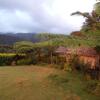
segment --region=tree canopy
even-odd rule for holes
[[[79,15],[84,17],[85,18],[85,22],[83,23],[82,30],[87,31],[91,31],[89,30],[96,31],[100,29],[100,2],[97,2],[94,6],[94,8],[91,13],[89,12],[83,12],[77,11],[71,14],[71,16],[75,15]]]

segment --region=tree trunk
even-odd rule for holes
[[[51,51],[50,58],[50,63],[53,64],[53,53]]]

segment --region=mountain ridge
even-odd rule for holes
[[[39,40],[36,33],[15,33],[17,34],[13,33],[0,33],[0,44],[3,45],[1,44],[6,45],[12,45],[16,42],[23,41],[38,42]]]

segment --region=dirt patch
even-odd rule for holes
[[[45,78],[49,75],[55,72],[55,69],[54,68],[46,67],[48,68],[44,67],[33,66],[29,67],[26,67],[21,70],[23,70],[28,73],[32,73],[36,75],[35,78],[37,81],[41,81],[45,79],[43,78]]]
[[[74,94],[70,94],[72,95],[68,95],[63,99],[66,100],[81,100],[80,97]]]
[[[48,71],[53,70],[53,68],[50,68],[46,67],[48,68],[43,67],[33,66],[29,67],[26,67],[21,70],[23,70],[27,72],[50,72]]]
[[[15,84],[20,87],[22,87],[28,85],[29,85],[30,81],[29,83],[29,79],[23,77],[19,77],[15,79]]]

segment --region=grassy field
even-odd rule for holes
[[[84,81],[81,76],[74,73],[73,74],[68,72],[63,71],[52,68],[45,67],[33,66],[18,66],[16,67],[0,67],[0,100],[100,100],[100,97],[96,96],[85,91],[85,88]]]

